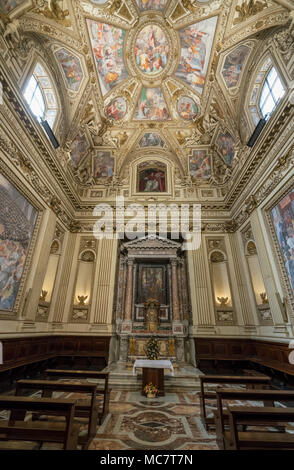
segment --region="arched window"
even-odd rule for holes
[[[269,72],[265,79],[265,81],[261,93],[259,102],[259,106],[262,116],[265,117],[273,112],[280,100],[283,96],[285,94],[285,90],[276,70],[275,67],[272,67]]]
[[[58,106],[56,98],[50,78],[40,63],[37,63],[31,76],[24,90],[24,96],[33,114],[40,120],[46,120],[52,129],[57,115]]]
[[[285,89],[275,67],[274,66],[271,58],[267,57],[263,63],[255,77],[255,80],[252,89],[249,104],[249,108],[254,125],[256,126],[261,118],[264,118],[272,113],[285,93]]]

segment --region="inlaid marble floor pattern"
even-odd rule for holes
[[[207,432],[201,422],[200,413],[199,392],[187,393],[166,393],[166,397],[159,397],[152,399],[147,399],[138,392],[132,392],[115,390],[111,392],[110,401],[110,411],[102,425],[97,427],[97,432],[89,447],[89,450],[198,450],[218,450],[215,437],[215,433],[211,431]],[[54,398],[84,398],[84,396],[77,393],[55,393]],[[207,401],[207,412],[212,413],[216,405],[215,401]],[[60,448],[54,444],[44,443],[42,449],[47,450]],[[80,419],[82,435],[86,432],[87,425],[85,420]],[[247,405],[254,406],[262,406],[261,402],[251,402]],[[247,404],[244,402],[230,401],[231,404]],[[40,392],[36,392],[31,396],[40,396]],[[4,419],[8,417],[1,413],[0,418]],[[290,432],[294,432],[294,428],[292,426]]]

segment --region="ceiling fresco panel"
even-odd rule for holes
[[[199,93],[202,94],[205,82],[209,62],[216,28],[218,16],[216,16],[191,25],[179,31],[181,46],[181,57],[179,65],[175,73],[175,75],[193,88]]]
[[[74,55],[70,52],[63,48],[54,53],[56,58],[60,65],[63,71],[67,86],[71,91],[77,92],[79,91],[81,84],[83,80],[83,73],[81,65],[79,58]]]
[[[135,111],[134,118],[136,120],[158,120],[162,121],[170,119],[170,114],[161,88],[143,88],[141,93],[137,107]]]
[[[88,27],[93,53],[95,60],[98,75],[101,91],[103,96],[129,76],[125,65],[123,56],[124,42],[126,31],[122,29],[113,26],[106,23],[97,22],[92,20],[87,20]]]
[[[241,74],[245,64],[250,51],[249,47],[245,45],[241,45],[235,49],[230,53],[226,57],[222,71],[222,75],[226,84],[227,88],[233,88],[238,86],[241,76]]]
[[[6,13],[10,13],[13,9],[22,4],[26,0],[0,0],[0,11],[2,11]]]

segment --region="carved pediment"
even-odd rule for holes
[[[181,248],[181,244],[177,242],[161,237],[153,235],[141,238],[122,244],[122,251],[126,251],[129,254],[140,254],[148,252],[150,255],[150,252],[157,252],[157,253],[161,252],[170,254],[177,255],[178,250]]]

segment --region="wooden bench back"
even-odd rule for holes
[[[91,371],[77,370],[75,371],[71,370],[55,369],[48,369],[44,372],[48,378],[64,378],[87,379],[99,379],[104,380],[104,391],[107,392],[108,390],[109,373],[107,372]]]
[[[252,400],[263,401],[266,407],[266,403],[270,403],[270,406],[274,406],[274,401],[294,401],[294,391],[288,390],[275,390],[271,389],[265,390],[257,389],[253,390],[251,389],[241,390],[222,388],[217,388],[216,392],[217,400],[217,417],[220,430],[223,434],[224,430],[223,401],[224,400]]]
[[[201,384],[207,383],[224,384],[222,383],[231,384],[268,384],[271,382],[271,378],[265,375],[257,376],[250,375],[246,376],[243,375],[239,376],[212,375],[211,375],[203,375],[205,376],[200,376],[200,380]]]
[[[282,423],[294,422],[294,408],[256,407],[249,407],[243,406],[239,407],[233,406],[234,407],[229,406],[228,408],[230,429],[231,435],[232,448],[238,450],[243,445],[239,437],[239,425],[250,425],[251,423],[255,426],[263,426],[269,424],[271,426],[276,422],[278,427]],[[262,433],[252,432],[252,446],[258,449],[258,442],[260,439],[260,445],[263,449],[262,441],[266,441],[272,433],[269,428],[268,432]],[[281,433],[275,435],[281,439],[280,446],[282,448],[294,447],[294,436],[287,433]],[[288,438],[286,442],[283,442],[283,434]],[[279,447],[279,441],[275,442],[275,447]],[[247,440],[247,446],[248,444],[248,438]]]
[[[207,417],[206,413],[205,394],[205,389],[204,385],[209,383],[218,385],[219,384],[227,384],[246,385],[251,387],[258,386],[263,386],[270,387],[271,378],[265,375],[255,376],[250,375],[246,376],[243,375],[239,376],[213,375],[206,375],[200,376],[200,390],[201,388],[200,397],[200,406],[201,418],[207,429],[211,419]],[[213,393],[212,396],[209,396],[209,399],[216,398],[216,394]]]
[[[39,441],[46,438],[50,441],[55,442],[63,442],[63,449],[72,449],[76,448],[72,440],[72,432],[76,400],[66,399],[53,399],[22,397],[0,396],[0,411],[5,410],[10,412],[9,417],[7,422],[0,422],[0,440],[6,440]],[[51,428],[51,429],[42,430],[42,434],[34,425],[30,427],[30,423],[26,421],[26,425],[25,430],[17,428],[13,415],[15,411],[21,412],[25,418],[27,412],[36,412],[52,416],[64,417],[66,422],[64,430]]]

